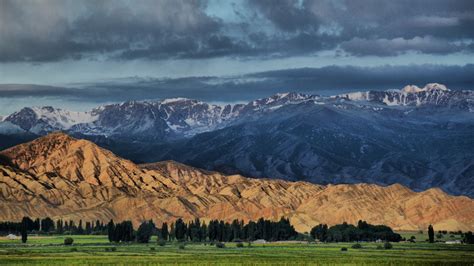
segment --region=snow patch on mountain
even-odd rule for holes
[[[362,101],[374,104],[382,104],[388,106],[412,106],[433,105],[469,111],[473,109],[474,92],[467,90],[459,90],[453,91],[447,88],[445,85],[437,83],[430,83],[421,88],[414,85],[408,85],[403,88],[398,90],[376,91],[356,92],[343,94],[332,97],[334,99],[344,99],[356,102],[358,101],[362,102]]]
[[[179,97],[176,98],[173,98],[165,99],[160,102],[162,104],[167,104],[186,101],[191,101],[191,99]]]
[[[97,119],[97,115],[95,115],[90,112],[77,112],[60,109],[52,108],[54,107],[36,107],[30,108],[36,113],[37,119],[41,119],[48,122],[51,125],[63,129],[68,129],[74,125],[81,123],[89,123],[94,121]]]
[[[369,91],[365,92],[354,92],[341,95],[340,96],[344,98],[346,98],[352,101],[364,101],[369,99]]]

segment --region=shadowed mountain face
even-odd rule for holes
[[[171,161],[139,165],[121,158],[89,141],[72,138],[62,133],[54,133],[31,142],[16,146],[1,152],[0,177],[0,220],[18,220],[26,215],[34,217],[48,217],[78,220],[119,220],[130,219],[137,223],[146,219],[152,219],[157,222],[170,222],[180,217],[188,220],[198,217],[204,220],[221,219],[228,221],[235,219],[248,220],[263,217],[275,220],[287,215],[298,231],[305,232],[318,223],[334,224],[344,222],[355,223],[360,219],[376,224],[386,224],[396,229],[415,230],[433,223],[436,228],[448,230],[474,230],[474,200],[463,196],[457,197],[448,195],[439,189],[431,189],[421,192],[415,192],[398,184],[386,187],[366,184],[325,186],[308,183],[266,179],[252,179],[237,175],[228,175],[198,169]]]
[[[403,110],[360,110],[354,111],[352,106],[341,107],[322,105],[307,102],[297,105],[287,106],[254,122],[250,122],[195,136],[190,139],[159,147],[153,160],[171,159],[208,169],[213,169],[229,173],[241,173],[255,177],[273,177],[294,180],[302,180],[320,184],[335,183],[373,183],[385,185],[396,183],[400,183],[417,190],[422,190],[432,187],[440,187],[451,193],[473,195],[474,185],[471,181],[474,176],[474,121],[467,116],[456,121],[440,113],[435,117],[424,110],[417,110],[408,114]]]
[[[209,170],[215,170],[229,174],[242,174],[246,176],[279,178],[289,180],[301,180],[320,184],[355,183],[365,182],[386,185],[400,183],[415,190],[423,190],[433,187],[439,187],[452,194],[474,196],[474,133],[474,91],[452,91],[440,84],[429,84],[424,87],[408,86],[400,90],[359,92],[327,97],[314,96],[295,93],[285,93],[243,104],[219,106],[182,98],[151,102],[130,102],[99,107],[89,112],[71,112],[50,107],[28,108],[6,117],[0,124],[0,132],[9,137],[0,140],[1,147],[7,147],[29,139],[33,135],[42,135],[55,130],[63,130],[74,136],[87,139],[124,157],[136,162],[151,162],[165,160],[173,160]]]

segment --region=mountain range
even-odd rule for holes
[[[434,188],[421,192],[415,192],[399,184],[384,187],[372,184],[345,184],[324,186],[305,182],[293,182],[281,180],[247,178],[240,175],[228,175],[196,168],[170,161],[138,165],[96,145],[89,141],[71,137],[63,133],[57,132],[0,152],[0,220],[18,220],[26,215],[32,217],[46,217],[79,220],[121,220],[130,219],[136,223],[151,218],[157,223],[173,221],[179,217],[189,220],[198,217],[203,220],[218,219],[229,221],[234,219],[253,220],[260,218],[278,219],[282,216],[287,216],[298,231],[307,232],[313,226],[320,223],[335,224],[344,222],[355,223],[361,219],[373,224],[386,224],[398,230],[411,230],[424,229],[430,224],[441,230],[474,230],[474,200],[464,196],[451,196],[439,189]]]
[[[6,148],[60,130],[79,138],[87,139],[121,156],[138,163],[172,160],[203,169],[260,178],[264,177],[323,184],[370,183],[384,185],[399,183],[416,191],[439,187],[450,194],[474,196],[474,92],[469,90],[451,90],[440,84],[432,83],[420,88],[411,84],[399,90],[356,92],[326,97],[296,93],[283,93],[244,104],[215,105],[195,100],[180,98],[152,101],[135,101],[102,106],[87,112],[75,112],[49,107],[27,107],[4,118],[0,125],[0,148]]]

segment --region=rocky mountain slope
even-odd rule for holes
[[[197,217],[206,220],[218,218],[226,220],[239,219],[247,220],[262,217],[276,219],[282,216],[288,216],[299,231],[305,232],[318,223],[336,224],[345,221],[354,223],[361,219],[377,224],[387,224],[397,229],[414,230],[432,224],[438,229],[455,230],[474,230],[474,200],[464,197],[450,196],[437,188],[417,193],[398,184],[386,187],[368,184],[323,186],[304,182],[290,182],[281,180],[253,179],[237,175],[224,175],[217,172],[206,171],[170,161],[141,165],[122,159],[88,141],[76,139],[62,133],[54,133],[31,142],[16,146],[1,152],[0,169],[0,220],[19,220],[25,215],[36,217],[50,216],[54,218],[93,220],[98,219],[106,221],[111,218],[116,220],[131,219],[135,222],[153,218],[156,222],[171,221],[179,217],[190,219]]]
[[[254,177],[270,177],[311,182],[319,184],[342,183],[374,183],[384,185],[399,183],[419,191],[438,186],[451,193],[474,196],[474,185],[472,181],[474,174],[474,116],[469,113],[455,115],[440,112],[433,116],[428,110],[419,109],[408,113],[403,109],[382,109],[378,111],[354,109],[352,102],[342,106],[326,105],[316,105],[310,101],[296,105],[286,106],[260,119],[197,135],[191,138],[164,145],[159,145],[142,154],[148,154],[150,160],[175,160],[201,168],[215,170],[231,174],[238,173]]]

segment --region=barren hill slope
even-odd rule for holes
[[[105,221],[112,218],[116,220],[132,219],[135,223],[145,219],[153,219],[157,222],[172,221],[180,217],[187,219],[198,217],[204,220],[215,219],[231,220],[236,219],[257,219],[261,217],[277,219],[282,216],[289,217],[297,230],[304,232],[319,223],[335,224],[346,221],[352,223],[362,219],[374,224],[386,224],[396,229],[413,229],[424,228],[431,223],[438,229],[453,230],[474,230],[474,199],[450,196],[438,189],[432,189],[422,192],[414,192],[400,185],[385,187],[370,184],[321,186],[303,182],[289,182],[280,180],[252,179],[237,175],[224,175],[217,172],[209,172],[170,161],[143,165],[138,165],[120,158],[88,141],[75,139],[61,133],[54,133],[34,141],[13,147],[0,153],[10,165],[3,163],[0,167],[0,220],[19,220],[25,215],[36,217],[50,216],[54,218],[93,220],[99,219]]]

